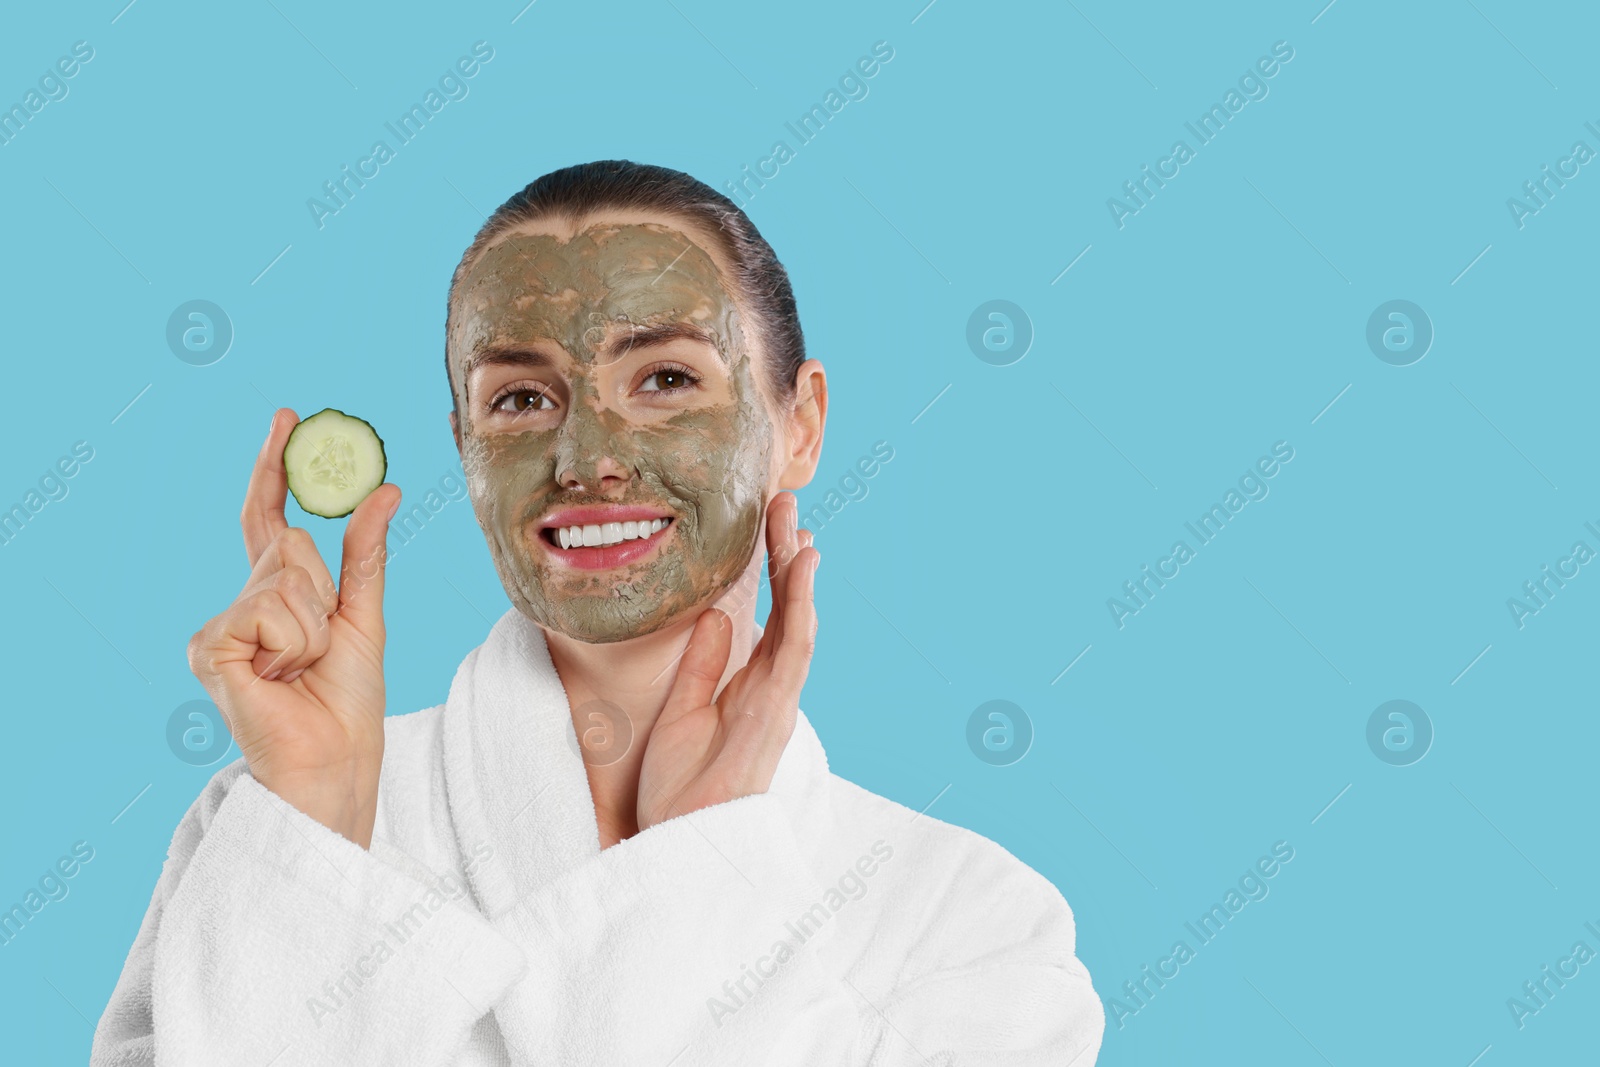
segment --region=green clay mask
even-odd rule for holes
[[[581,641],[599,644],[642,636],[709,605],[738,579],[756,551],[763,525],[775,430],[756,384],[757,370],[737,308],[709,254],[682,231],[664,224],[600,224],[564,241],[553,235],[507,236],[483,252],[459,287],[449,340],[465,473],[475,513],[508,597],[533,622]],[[674,519],[659,545],[640,560],[605,570],[582,570],[560,563],[541,539],[542,519],[558,508],[598,504],[641,504],[667,510]],[[637,403],[622,372],[637,375],[653,366],[657,352],[630,339],[667,326],[689,327],[717,351],[703,351],[704,388],[652,407]],[[544,383],[562,382],[553,410],[532,412],[522,422],[491,410],[495,388],[481,389],[470,368],[485,352],[542,352],[549,366],[498,374],[501,381],[529,373]],[[612,483],[601,492],[601,458],[613,460]]]

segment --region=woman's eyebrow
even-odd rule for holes
[[[496,346],[476,353],[469,358],[465,370],[469,376],[484,366],[519,366],[545,368],[552,366],[554,361],[550,354],[541,349],[516,346]]]
[[[719,357],[725,360],[717,337],[711,330],[695,324],[683,322],[668,322],[634,327],[627,333],[620,333],[599,347],[599,354],[608,360],[618,359],[632,350],[663,345],[681,339],[702,343],[717,351]]]
[[[612,362],[634,350],[664,345],[676,340],[688,340],[708,346],[717,352],[719,358],[726,362],[716,334],[707,328],[688,322],[667,322],[634,327],[627,333],[618,333],[597,348],[597,353],[605,362]],[[468,377],[487,366],[513,366],[545,369],[555,365],[555,358],[541,346],[507,345],[502,344],[487,348],[471,356],[466,363],[465,372]]]

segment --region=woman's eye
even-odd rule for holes
[[[503,395],[492,405],[493,410],[499,411],[520,412],[536,410],[548,410],[556,407],[553,400],[545,390],[516,389]]]
[[[681,368],[663,368],[648,374],[640,386],[640,391],[657,391],[670,392],[688,388],[700,381],[698,377]]]

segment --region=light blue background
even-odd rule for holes
[[[10,904],[79,839],[96,856],[0,955],[4,1043],[29,1063],[81,1063],[153,889],[173,827],[213,771],[175,760],[164,737],[173,708],[204,695],[184,662],[187,637],[234,596],[246,573],[236,514],[272,405],[343,407],[371,418],[387,440],[391,474],[413,502],[455,467],[441,359],[445,282],[484,214],[539,173],[589,159],[624,157],[681,168],[719,188],[760,159],[876,40],[895,57],[748,205],[792,274],[811,352],[828,366],[834,402],[811,506],[881,439],[895,456],[820,533],[819,648],[802,703],[844,778],[995,839],[1057,884],[1076,911],[1080,953],[1105,998],[1159,958],[1277,840],[1295,859],[1123,1028],[1109,1021],[1101,1063],[1537,1064],[1592,1051],[1600,1015],[1600,965],[1591,964],[1519,1031],[1505,1003],[1600,921],[1594,806],[1597,578],[1588,566],[1520,630],[1505,603],[1600,521],[1594,454],[1594,253],[1600,178],[1589,165],[1519,230],[1505,203],[1600,121],[1594,13],[1583,5],[1472,2],[996,5],[957,0],[758,6],[691,0],[589,6],[554,0],[404,7],[253,0],[237,5],[116,1],[12,8],[0,44],[0,103],[18,99],[77,39],[96,55],[0,154],[7,396],[0,505],[10,507],[79,439],[96,455],[0,554],[6,694],[0,903]],[[393,557],[388,590],[392,711],[440,703],[456,665],[507,606],[467,503],[451,503]],[[496,51],[470,86],[320,231],[304,204],[479,39]],[[1279,440],[1296,450],[1269,487],[1120,631],[1105,605]],[[1279,40],[1295,58],[1121,230],[1105,202],[1157,158]],[[232,351],[208,368],[180,363],[163,340],[168,314],[189,299],[215,300],[235,324]],[[1428,356],[1408,368],[1381,363],[1365,345],[1367,316],[1391,298],[1421,304],[1437,332]],[[966,347],[967,316],[991,298],[1022,305],[1037,335],[1020,363],[991,367]],[[1367,716],[1397,697],[1425,708],[1437,737],[1420,763],[1395,768],[1367,749]],[[992,698],[1021,705],[1037,735],[1020,763],[990,767],[966,747],[967,716]],[[343,523],[307,520],[332,559]]]

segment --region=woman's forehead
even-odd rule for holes
[[[539,303],[550,313],[577,313],[603,303],[620,312],[627,312],[632,304],[660,309],[663,304],[733,303],[711,255],[681,231],[655,224],[601,225],[590,226],[569,238],[547,233],[512,234],[484,250],[468,276],[464,293],[469,310],[529,310]]]
[[[510,261],[525,269],[556,271],[582,266],[613,276],[622,272],[656,271],[654,277],[670,270],[683,274],[687,266],[697,268],[703,286],[732,294],[732,270],[720,246],[700,224],[657,211],[606,211],[582,217],[550,216],[520,222],[499,233],[479,251],[464,279],[470,285],[487,261]],[[529,263],[529,250],[539,258]]]
[[[640,325],[667,322],[691,323],[715,337],[714,344],[731,363],[754,340],[742,326],[738,297],[723,283],[726,276],[718,246],[693,224],[654,212],[600,214],[579,220],[552,218],[524,222],[499,235],[479,253],[460,286],[453,342],[457,358],[466,359],[482,346],[543,337],[560,341],[574,357],[591,347],[606,323],[633,322]]]

